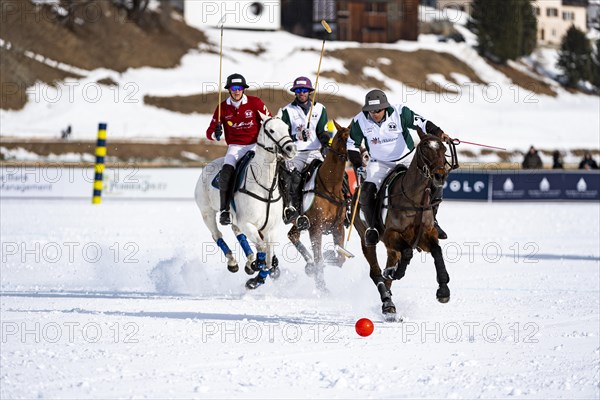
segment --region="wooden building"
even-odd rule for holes
[[[281,0],[281,22],[283,29],[302,36],[322,38],[326,35],[330,39],[367,43],[374,42],[394,42],[400,40],[417,40],[418,34],[418,22],[419,0],[314,0],[310,1],[290,0]],[[326,20],[332,28],[333,32],[331,35],[326,34],[320,23],[322,19]]]

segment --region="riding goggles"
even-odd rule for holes
[[[244,89],[244,87],[239,85],[234,85],[236,86],[231,86],[230,89],[232,91],[243,91]]]
[[[294,90],[296,94],[303,93],[308,93],[310,90],[306,88],[298,88]]]

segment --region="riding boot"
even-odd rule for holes
[[[225,163],[220,173],[219,181],[220,197],[220,214],[219,221],[221,225],[227,225],[231,224],[231,216],[229,211],[233,184],[235,172],[235,168],[231,165]]]
[[[283,213],[283,220],[286,225],[292,222],[298,217],[298,213],[292,202],[291,190],[292,184],[292,172],[288,171],[284,166],[280,166],[279,181],[279,186],[284,208]]]
[[[364,236],[366,246],[375,246],[379,241],[379,234],[375,226],[375,201],[377,189],[376,185],[371,182],[365,182],[362,187],[359,202],[364,215],[367,226]]]
[[[434,203],[439,203],[433,207],[432,209],[434,218],[434,226],[438,233],[438,238],[441,240],[447,239],[448,237],[446,233],[439,225],[436,217],[440,202],[442,201],[443,189],[442,187],[434,188],[431,202]]]
[[[290,193],[293,205],[297,211],[298,215],[296,219],[296,226],[300,231],[308,229],[310,226],[310,222],[308,218],[302,213],[302,199],[303,201],[302,184],[303,180],[302,177],[301,172],[297,170],[293,170],[291,173],[291,180]]]

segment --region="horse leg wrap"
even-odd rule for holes
[[[302,242],[298,242],[295,246],[306,262],[311,263],[313,262],[313,258],[309,251],[307,249]]]
[[[385,282],[381,282],[377,283],[377,288],[380,294],[380,298],[382,302],[383,302],[391,300],[392,293],[386,287],[384,283]]]
[[[262,271],[262,270],[266,269],[266,253],[264,252],[258,252],[257,255],[256,264],[258,269]]]
[[[236,236],[236,237],[242,248],[246,256],[247,257],[253,253],[251,248],[248,242],[247,238],[245,234],[240,234]]]
[[[223,238],[219,238],[216,243],[217,243],[218,247],[222,250],[225,255],[227,255],[231,253],[231,251],[227,244],[226,243]]]

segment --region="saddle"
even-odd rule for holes
[[[375,204],[375,209],[374,211],[376,216],[375,221],[376,227],[379,232],[384,232],[384,222],[387,216],[388,208],[389,188],[397,179],[405,174],[408,169],[405,165],[399,164],[388,173],[376,195]]]
[[[301,186],[302,188],[302,209],[306,212],[312,206],[316,194],[315,191],[315,183],[318,172],[323,162],[320,160],[313,160],[302,172],[302,177],[303,177]],[[346,209],[345,212],[345,219],[344,224],[346,228],[350,225],[352,208],[352,196],[349,185],[347,174],[344,172],[342,187],[343,201]]]
[[[234,179],[234,182],[231,195],[239,190],[246,175],[248,166],[250,162],[255,156],[255,151],[248,151],[236,164]],[[212,180],[211,185],[215,189],[219,190],[219,179],[222,171],[219,171]],[[231,205],[234,210],[236,209],[235,202],[232,195],[231,196]]]

